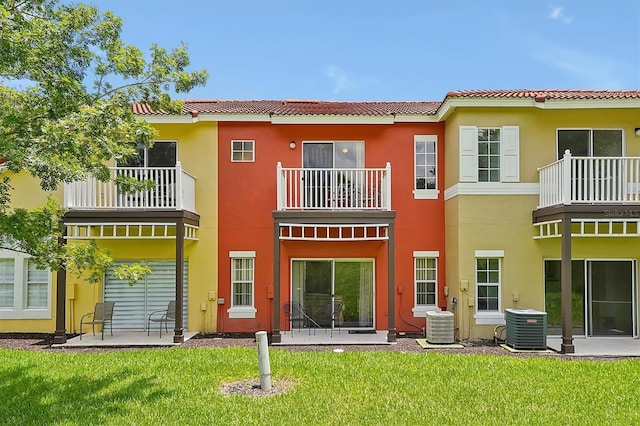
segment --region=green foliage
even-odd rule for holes
[[[150,146],[155,136],[154,128],[132,114],[131,103],[146,102],[153,108],[175,113],[181,111],[181,103],[172,100],[167,93],[172,90],[181,94],[207,82],[207,71],[187,71],[190,62],[185,45],[170,51],[156,45],[151,46],[149,56],[134,46],[124,44],[120,38],[122,20],[109,12],[101,12],[95,7],[82,4],[63,4],[56,0],[5,0],[0,3],[0,157],[6,161],[6,168],[13,173],[25,172],[39,179],[42,189],[54,191],[61,183],[82,180],[91,175],[105,181],[109,176],[105,163],[113,158],[126,159],[134,155],[136,145]],[[29,212],[22,209],[9,210],[11,185],[6,173],[0,182],[0,243],[36,256],[37,261],[56,269],[64,266],[65,262],[78,266],[95,262],[99,270],[107,259],[96,250],[85,252],[75,249],[67,252],[55,247],[61,232],[59,220],[63,212],[50,202],[43,208]],[[141,183],[122,182],[135,190]],[[140,271],[128,275],[135,278]]]
[[[287,392],[263,398],[221,394],[221,384],[249,379],[259,382],[256,350],[248,348],[167,349],[88,353],[0,350],[0,397],[0,423],[4,425],[59,424],[73,425],[96,424],[196,424],[245,425],[252,424],[351,425],[476,425],[553,424],[588,425],[640,424],[640,414],[637,391],[640,387],[640,371],[637,360],[613,361],[570,360],[503,356],[440,354],[436,353],[360,352],[347,350],[343,353],[290,351],[270,348],[272,384],[286,379],[294,384]]]
[[[114,276],[119,279],[123,280],[127,280],[130,286],[132,286],[138,281],[142,279],[148,275],[152,272],[150,268],[146,265],[134,264],[129,265],[127,264],[122,264],[115,268],[114,272]]]

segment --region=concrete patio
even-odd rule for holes
[[[104,336],[104,340],[101,339],[101,333],[96,332],[95,336],[90,332],[82,335],[82,341],[79,336],[68,339],[66,343],[62,344],[53,344],[51,348],[72,348],[95,347],[159,347],[180,346],[180,343],[173,343],[173,329],[167,334],[163,333],[161,338],[157,329],[148,336],[146,331],[126,331],[114,330],[113,336],[107,331]],[[196,332],[190,332],[184,331],[184,340],[187,341],[199,333]]]
[[[377,331],[370,333],[351,333],[347,330],[334,330],[332,334],[329,329],[312,329],[309,334],[309,329],[296,330],[292,331],[281,331],[281,343],[273,343],[273,346],[292,346],[315,345],[389,345],[394,343],[387,342],[387,331]]]
[[[581,357],[580,356],[588,357],[593,356],[600,357],[604,356],[609,357],[640,357],[640,339],[628,337],[574,337],[573,341],[575,353],[570,355]],[[547,339],[547,346],[551,349],[560,352],[561,342],[561,336],[549,336]]]
[[[296,330],[292,331],[281,331],[281,343],[273,343],[273,346],[350,345],[391,345],[395,344],[387,341],[387,331],[383,330],[367,333],[351,333],[347,330],[334,330],[332,334],[329,329],[318,329],[309,331],[309,329]],[[112,337],[107,331],[102,341],[100,332],[94,336],[91,332],[83,334],[81,341],[79,336],[71,338],[64,344],[53,344],[51,348],[128,347],[169,347],[180,346],[179,342],[174,344],[172,330],[167,334],[163,333],[161,338],[157,329],[148,336],[146,331],[126,331],[114,330]],[[575,353],[567,355],[579,357],[640,357],[640,339],[627,337],[588,337],[581,336],[573,338]],[[548,336],[547,341],[548,348],[559,353],[561,345],[561,336]],[[185,331],[184,336],[186,342],[199,333]]]

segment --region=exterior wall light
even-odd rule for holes
[[[640,136],[640,127],[636,127],[635,130],[635,134],[636,136]]]
[[[296,142],[292,140],[289,144],[290,149],[295,149],[296,147]]]

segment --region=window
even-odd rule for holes
[[[519,126],[488,127],[460,126],[460,182],[467,182],[498,183],[503,182],[519,182]]]
[[[425,317],[426,312],[432,310],[437,310],[437,267],[439,252],[435,251],[414,251],[414,306],[413,310],[415,316]]]
[[[151,147],[139,146],[137,147],[138,152],[136,156],[121,164],[118,166],[127,167],[175,167],[177,163],[177,141],[155,141]]]
[[[50,300],[51,274],[49,270],[39,268],[33,260],[27,255],[6,250],[0,250],[0,319],[43,319],[51,317]]]
[[[485,311],[499,311],[500,268],[500,258],[482,258],[476,258],[476,273],[477,295],[477,308],[478,312]]]
[[[229,318],[255,318],[256,309],[254,307],[254,282],[255,260],[255,251],[230,251],[231,269],[231,306],[228,310]]]
[[[26,260],[27,266],[27,277],[26,284],[27,288],[26,295],[26,309],[39,308],[47,308],[48,299],[48,281],[49,271],[38,268],[34,261],[28,259]]]
[[[14,302],[15,272],[15,259],[0,259],[0,308],[13,308]]]
[[[415,175],[414,186],[414,194],[415,198],[437,198],[437,136],[433,135],[416,135],[414,138],[414,171]]]
[[[584,157],[621,157],[623,154],[623,133],[621,129],[562,129],[557,131],[557,148],[558,146],[557,158],[560,159],[563,157],[565,150],[569,150],[573,156]]]
[[[233,162],[255,162],[254,140],[231,140],[232,148],[231,161]]]
[[[500,169],[501,158],[500,135],[500,128],[478,128],[478,182],[500,182],[501,178]]]

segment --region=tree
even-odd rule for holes
[[[155,133],[154,129],[132,113],[131,106],[134,102],[148,103],[152,108],[174,113],[181,111],[181,103],[171,99],[167,92],[183,93],[207,82],[207,71],[186,71],[190,63],[185,44],[169,52],[156,44],[151,46],[148,58],[136,47],[123,43],[120,38],[122,20],[109,12],[102,12],[92,6],[60,4],[58,0],[0,0],[0,156],[5,162],[4,166],[12,173],[26,172],[39,179],[43,190],[52,190],[62,183],[82,180],[91,175],[106,181],[110,175],[105,163],[114,158],[128,158],[135,154],[137,145],[151,146]],[[0,246],[31,254],[39,264],[54,269],[74,267],[79,270],[94,267],[90,280],[97,280],[96,268],[103,268],[111,259],[92,244],[66,247],[57,244],[62,232],[61,219],[64,212],[54,200],[35,210],[11,209],[11,181],[5,172],[0,181]],[[120,271],[132,281],[145,270],[135,268]]]

